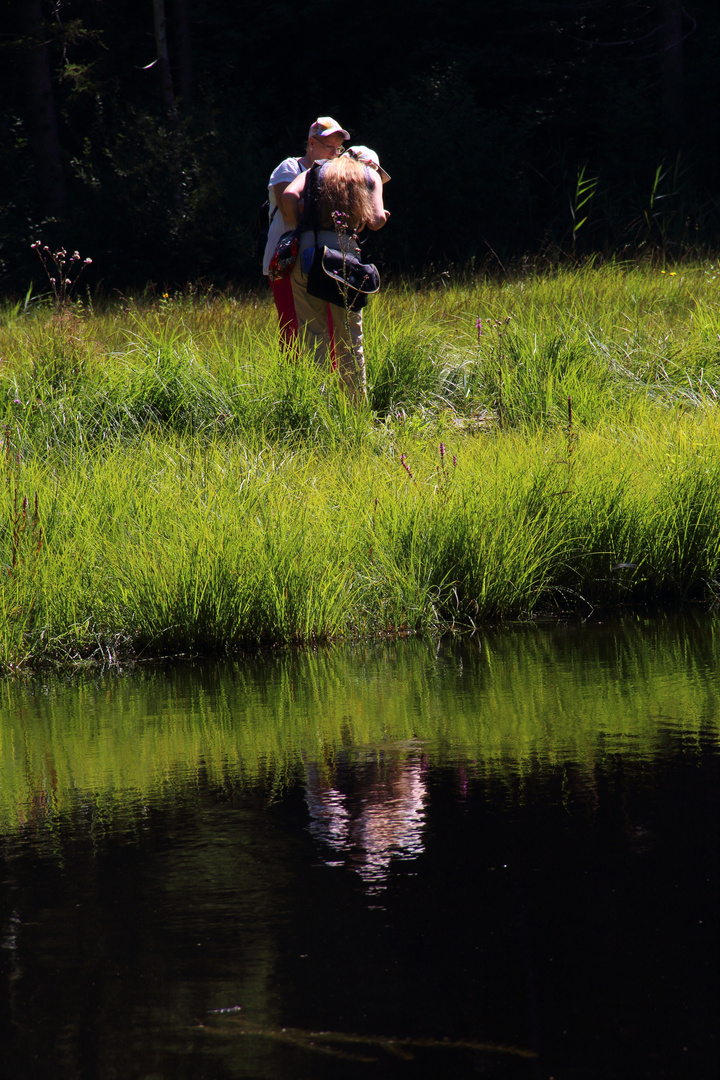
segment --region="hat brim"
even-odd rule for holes
[[[343,136],[343,140],[348,140],[350,137],[349,132],[339,127],[322,130],[324,131],[314,133],[309,137],[323,137],[336,134],[340,134]]]
[[[387,183],[391,178],[389,174],[380,164],[377,154],[364,145],[356,145],[348,148],[348,152],[357,160],[378,172],[383,184]]]

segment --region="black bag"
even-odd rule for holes
[[[314,297],[354,311],[362,309],[366,304],[370,295],[378,291],[380,286],[379,274],[375,265],[362,263],[355,256],[317,244],[307,280],[307,292]]]

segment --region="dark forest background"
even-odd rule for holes
[[[170,288],[197,281],[254,288],[262,279],[253,255],[254,219],[272,169],[284,156],[303,152],[308,125],[318,115],[331,115],[351,131],[352,140],[375,148],[393,179],[385,193],[391,224],[373,239],[373,256],[389,270],[496,265],[519,258],[596,252],[631,255],[660,251],[670,258],[720,247],[720,4],[714,0],[526,0],[365,0],[361,3],[222,0],[0,0],[0,293],[24,292],[41,267],[29,246],[35,239],[92,257],[93,284],[107,289],[158,283]]]

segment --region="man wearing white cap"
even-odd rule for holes
[[[332,117],[318,117],[310,126],[305,154],[301,157],[290,157],[281,162],[270,176],[268,184],[269,196],[269,231],[263,259],[263,274],[268,275],[269,264],[280,237],[292,227],[283,215],[282,194],[294,178],[310,167],[314,162],[332,158],[342,149],[343,141],[349,139],[349,134]],[[298,327],[290,277],[269,283],[278,313],[281,343],[286,347],[290,347],[297,335]]]

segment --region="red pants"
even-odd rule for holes
[[[280,338],[284,348],[289,349],[293,346],[298,332],[298,325],[290,278],[289,276],[274,282],[269,282],[275,304],[278,313]]]

